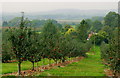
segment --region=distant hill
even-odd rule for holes
[[[33,19],[65,19],[70,20],[68,19],[73,20],[71,19],[79,20],[83,19],[92,18],[94,16],[104,16],[110,11],[118,11],[116,10],[85,10],[71,9],[60,9],[58,10],[49,11],[43,12],[30,13],[26,13],[25,11],[25,17],[27,17],[32,20]],[[14,18],[14,17],[18,17],[22,15],[19,13],[3,13],[3,20],[10,20]]]

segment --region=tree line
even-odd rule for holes
[[[24,61],[30,61],[33,65],[32,71],[33,69],[34,71],[34,63],[37,62],[41,61],[41,59],[48,58],[49,60],[53,59],[57,64],[58,60],[60,62],[65,62],[67,58],[78,57],[82,56],[85,57],[86,57],[86,52],[90,50],[91,46],[91,42],[89,41],[87,41],[87,27],[88,25],[86,21],[84,20],[80,23],[77,29],[79,31],[72,31],[69,33],[65,32],[66,29],[65,28],[63,29],[59,28],[56,24],[54,24],[52,20],[48,20],[44,25],[42,29],[41,33],[37,33],[35,28],[33,27],[28,26],[27,21],[27,19],[24,19],[24,16],[21,17],[21,23],[20,21],[19,27],[15,28],[10,28],[3,30],[3,43],[2,58],[2,62],[6,62],[8,60],[16,59],[18,62],[18,70],[19,76],[21,73],[21,63]]]
[[[38,31],[37,28],[31,26],[31,24],[28,24],[28,19],[26,19],[23,17],[21,17],[19,25],[19,27],[15,28],[13,28],[3,29],[3,43],[2,58],[2,62],[7,62],[5,61],[14,59],[18,60],[19,73],[20,75],[21,63],[24,61],[30,61],[33,65],[33,71],[34,69],[34,63],[37,62],[41,61],[41,59],[48,58],[49,60],[53,59],[56,63],[61,61],[62,62],[66,61],[66,57],[67,58],[82,56],[87,57],[86,52],[89,51],[92,45],[93,44],[94,44],[101,47],[101,59],[103,59],[103,63],[104,63],[112,70],[113,70],[114,75],[118,75],[116,74],[120,73],[120,64],[119,39],[119,19],[120,15],[114,12],[109,12],[104,18],[104,20],[100,21],[99,20],[93,21],[90,19],[86,19],[81,21],[80,24],[76,25],[75,28],[70,25],[66,24],[65,26],[61,27],[52,20],[47,20],[43,26],[41,32],[41,33],[36,32]],[[89,38],[91,39],[87,40],[88,36],[88,34],[92,31],[98,34],[94,34]]]

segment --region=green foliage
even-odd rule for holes
[[[39,27],[43,27],[44,24],[48,21],[50,20],[40,20],[36,19],[29,21],[31,20],[26,19],[25,22],[26,22],[26,26]],[[21,22],[21,17],[16,17],[14,18],[9,21],[3,21],[3,22],[2,26],[6,27],[10,26],[8,27],[18,27]],[[51,20],[53,24],[55,24],[60,30],[62,27],[61,23],[60,25],[56,20]]]
[[[72,26],[67,24],[66,24],[63,29],[64,32],[67,32],[71,27],[72,29]]]
[[[43,38],[44,43],[43,46],[45,46],[44,51],[43,49],[46,58],[52,59],[56,61],[58,60],[62,60],[64,62],[66,58],[67,57],[71,58],[70,57],[82,56],[86,56],[85,53],[85,51],[88,51],[88,49],[84,50],[86,48],[82,48],[86,46],[82,46],[82,44],[77,42],[77,39],[72,37],[74,34],[73,35],[72,30],[71,32],[69,27],[71,26],[67,26],[65,27],[69,30],[65,33],[69,33],[67,34],[60,34],[60,33],[56,27],[55,24],[52,23],[50,19],[48,22],[48,24],[47,22],[43,28],[42,36]]]
[[[109,26],[105,26],[100,30],[104,31],[109,35],[110,35],[112,30],[114,29]]]
[[[108,43],[108,36],[106,32],[104,31],[99,31],[99,32],[92,35],[90,39],[91,40],[93,44],[100,45],[101,45],[102,42],[105,41],[103,42]]]
[[[86,19],[85,21],[87,22],[89,26],[88,27],[89,30],[92,26],[93,24],[93,21],[90,19]]]
[[[89,26],[85,20],[82,20],[79,25],[77,29],[78,37],[79,40],[83,42],[86,42],[87,38],[88,34],[87,36],[88,26]]]
[[[93,26],[92,30],[98,32],[100,30],[102,30],[100,29],[104,26],[103,25],[100,21],[96,20],[93,22]]]
[[[3,41],[2,39],[2,62],[8,62],[9,59],[10,61],[13,57],[13,54],[11,50],[11,45],[7,39],[8,35],[8,30],[2,30],[2,35],[3,33],[2,37]]]
[[[104,17],[97,16],[93,16],[95,17],[92,17],[92,21],[97,21],[95,20],[102,21],[104,20]]]
[[[101,64],[100,52],[100,48],[97,46],[95,46],[95,47],[96,54],[94,55],[92,55],[92,51],[94,48],[90,49],[92,50],[87,53],[90,53],[88,54],[88,58],[85,58],[79,61],[80,62],[76,62],[66,65],[68,66],[62,67],[56,67],[56,69],[47,70],[43,72],[37,74],[36,76],[40,76],[38,77],[43,76],[52,76],[50,77],[56,76],[54,77],[59,76],[64,77],[66,78],[68,75],[68,78],[75,78],[75,76],[82,76],[82,77],[85,76],[85,78],[88,78],[86,77],[90,78],[91,75],[91,78],[93,78],[95,75],[95,77],[97,76],[101,76],[101,78],[103,78],[103,76],[105,76],[104,70],[104,66],[105,65]],[[78,78],[80,77],[76,77]]]
[[[18,26],[20,24],[21,18],[22,17],[16,17],[11,20],[9,21],[8,22],[7,26]]]
[[[81,44],[82,48],[81,46],[82,50],[81,52],[86,52],[90,51],[91,47],[93,46],[91,40],[88,41],[82,45]]]
[[[66,25],[64,29],[65,31],[62,32],[60,27],[61,25],[56,22],[58,21],[52,20],[47,20],[42,29],[42,32],[40,33],[38,33],[38,29],[36,32],[35,28],[33,28],[31,27],[32,23],[28,19],[24,19],[23,15],[20,20],[19,27],[11,28],[8,29],[7,34],[8,39],[6,38],[4,38],[8,40],[8,42],[5,42],[12,47],[12,49],[11,53],[16,56],[15,57],[15,58],[18,62],[18,70],[20,75],[21,68],[21,64],[22,62],[27,60],[31,62],[32,62],[33,66],[33,71],[34,69],[34,63],[41,61],[41,59],[49,58],[47,59],[52,60],[50,59],[54,60],[57,64],[57,61],[62,62],[66,61],[67,58],[83,56],[85,57],[86,56],[86,52],[90,50],[91,44],[91,42],[87,41],[86,42],[87,36],[88,25],[87,22],[85,20],[81,21],[80,25],[78,27],[77,31],[69,25]],[[38,24],[39,20],[34,20],[34,24]],[[6,52],[8,51],[5,51],[7,57],[8,54]],[[7,45],[3,47],[6,48],[7,46]],[[10,50],[9,48],[8,52]],[[8,58],[7,58],[8,60],[10,59]],[[61,34],[64,33],[66,34]],[[79,40],[80,42],[77,41]],[[11,59],[11,56],[10,57]]]
[[[111,27],[117,27],[118,25],[119,20],[120,21],[118,18],[120,17],[120,15],[114,12],[110,12],[104,17],[105,25],[107,25]]]
[[[32,20],[31,23],[33,27],[39,27],[45,24],[46,21],[45,20],[41,20],[35,19],[36,20]]]
[[[119,45],[119,41],[120,43],[119,39],[120,41],[119,36],[119,28],[117,27],[119,23],[118,24],[119,20],[118,17],[119,19],[120,15],[114,12],[110,12],[105,16],[104,21],[105,19],[105,23],[106,27],[105,25],[102,29],[102,31],[105,31],[107,35],[108,43],[104,43],[104,41],[101,46],[101,53],[102,59],[105,61],[103,61],[112,71],[113,69],[113,72],[114,76],[118,76],[118,73],[120,73],[120,55],[119,48],[120,50]]]
[[[88,30],[89,28],[88,33],[91,31],[93,31],[97,32],[103,28],[103,17],[94,17],[90,19],[88,19],[84,20],[88,23],[89,26],[88,27]]]
[[[2,26],[5,27],[3,26],[8,26],[8,22],[7,21],[3,21],[3,22]]]
[[[113,74],[116,76],[119,72],[120,74],[120,58],[119,45],[118,32],[118,30],[114,30],[112,34],[111,35],[112,37],[113,38],[109,39],[109,44],[107,44],[103,43],[101,46],[102,57],[104,60],[104,62],[108,63],[107,66],[108,64],[108,68],[109,66],[112,71],[113,69]]]
[[[9,37],[8,35],[9,39],[9,40],[11,43],[13,53],[16,55],[17,60],[22,61],[23,59],[21,58],[25,58],[26,51],[26,47],[27,47],[29,43],[27,39],[29,38],[27,37],[29,37],[27,32],[28,32],[27,28],[22,29],[20,28],[16,29],[10,29],[9,32]],[[27,43],[28,43],[28,44],[27,45]],[[22,48],[22,49],[21,50],[21,48]]]
[[[30,30],[28,31],[29,35],[28,42],[30,43],[26,43],[29,45],[25,48],[27,49],[26,52],[27,52],[25,56],[27,57],[27,61],[28,59],[32,64],[33,62],[33,71],[34,69],[34,63],[37,62],[41,61],[42,56],[41,58],[42,52],[42,48],[44,47],[41,47],[41,41],[40,37],[41,39],[40,35],[35,32],[35,30],[33,31]]]
[[[27,53],[27,49],[28,51],[27,47],[30,46],[29,39],[31,35],[30,30],[30,28],[24,26],[29,25],[27,23],[29,22],[26,20],[24,20],[24,16],[22,16],[21,19],[21,21],[19,25],[21,25],[17,28],[9,28],[8,34],[9,32],[8,36],[8,40],[11,44],[13,54],[15,55],[16,59],[18,62],[18,72],[20,76],[21,72],[21,65],[22,61],[26,60],[27,56],[26,57]]]
[[[109,49],[109,44],[107,44],[104,42],[103,41],[100,47],[101,51],[101,58],[105,60],[110,60],[108,59],[109,57],[109,53],[108,55]]]
[[[8,48],[8,45],[4,45],[4,42],[2,47],[4,47],[2,51],[2,62],[4,63],[9,61],[7,60],[11,60],[11,56],[10,53],[7,48]]]
[[[62,31],[61,29],[62,27],[57,21],[53,20],[33,20],[31,21],[27,19],[25,20],[23,16],[21,17],[14,18],[13,20],[6,22],[8,21],[4,21],[3,24],[3,26],[15,26],[19,25],[19,27],[6,29],[7,30],[3,30],[3,34],[5,34],[1,37],[3,38],[2,53],[2,62],[6,62],[6,61],[15,59],[18,60],[17,64],[18,62],[19,74],[22,61],[28,61],[32,62],[34,71],[34,63],[38,62],[47,58],[50,60],[54,60],[57,64],[58,60],[60,62],[65,62],[67,58],[72,58],[82,56],[86,57],[87,55],[85,54],[90,54],[91,56],[91,53],[85,53],[89,51],[90,51],[92,44],[101,45],[101,53],[101,57],[105,63],[107,63],[108,67],[110,67],[111,70],[113,70],[114,75],[117,75],[117,73],[120,73],[120,61],[119,42],[119,29],[117,28],[119,20],[118,21],[119,16],[117,13],[113,12],[110,12],[105,16],[104,21],[103,23],[102,18],[94,18],[94,20],[89,19],[83,20],[80,23],[77,27],[77,29],[75,29],[70,25],[65,25],[65,26]],[[93,56],[95,57],[90,56],[89,55],[87,59],[91,58],[91,60],[87,61],[84,62],[88,64],[94,63],[93,67],[93,69],[95,65],[99,65],[94,62],[101,60],[97,58],[99,57],[100,58],[100,56],[97,55],[100,53],[95,53],[97,54]],[[94,33],[91,37],[90,40],[87,41],[88,34],[91,30],[97,32],[97,34]],[[35,30],[35,27],[39,27],[37,26],[43,26],[42,31],[41,33],[39,29]],[[100,48],[95,48],[94,51],[98,51],[99,49]],[[34,28],[30,27],[30,26],[34,26]],[[83,64],[83,66],[85,65],[87,64]],[[104,27],[103,25],[104,22]]]
[[[73,37],[73,39],[77,37],[77,31],[73,28],[69,28],[69,29],[66,33],[65,31],[65,36],[71,36],[72,39]]]
[[[53,58],[52,50],[55,48],[57,41],[56,39],[58,38],[58,30],[56,26],[55,27],[55,23],[54,25],[50,19],[45,25],[43,28],[42,34],[43,36],[42,35],[44,43],[43,46],[45,46],[43,50],[45,53],[44,52],[45,57],[50,58],[48,59]]]

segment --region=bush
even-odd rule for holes
[[[112,37],[113,38],[109,40],[109,44],[103,43],[102,42],[101,49],[101,55],[103,60],[104,58],[104,62],[107,63],[108,67],[110,67],[111,70],[113,70],[113,74],[116,76],[119,72],[120,74],[120,54],[119,50],[120,52],[119,44],[118,39],[119,41],[118,37],[118,33],[116,30],[114,33],[113,31]]]
[[[102,42],[105,41],[103,42],[108,43],[108,41],[107,37],[108,37],[106,32],[104,31],[100,31],[96,34],[93,34],[90,39],[92,42],[92,43],[97,45],[101,45]]]

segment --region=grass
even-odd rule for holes
[[[45,70],[45,71],[36,75],[37,76],[105,76],[104,72],[103,69],[104,71],[104,66],[101,62],[100,55],[100,49],[97,45],[94,50],[92,47],[91,52],[86,53],[88,54],[88,57],[78,62],[75,62],[66,66],[67,67],[57,67],[54,69],[49,70]],[[94,53],[92,53],[95,49],[95,55],[92,54]]]
[[[55,69],[47,70],[46,70],[43,72],[37,74],[34,76],[40,76],[38,77],[43,76],[105,76],[104,72],[103,69],[104,71],[104,66],[101,62],[100,55],[100,49],[97,45],[94,50],[94,48],[92,48],[90,52],[87,53],[88,57],[81,60],[82,61],[72,63],[67,65],[68,66],[62,67],[57,67],[56,65]],[[18,70],[17,66],[17,62],[13,62],[15,63],[2,63],[2,74],[16,72],[18,71],[17,68]],[[24,61],[22,64],[22,70],[24,70],[31,69],[32,67],[32,63],[31,63],[28,61]],[[42,61],[38,62],[38,66],[42,66],[43,64],[43,60],[45,61],[44,65],[47,65],[49,63],[48,60],[49,59],[43,59]],[[93,51],[95,51],[95,55],[93,55]],[[35,67],[37,67],[37,63],[35,63]],[[53,61],[53,59],[51,63],[55,62]]]
[[[18,68],[17,64],[19,63],[15,62],[12,62],[14,63],[2,63],[2,74],[10,73],[15,72],[19,71],[18,70]],[[23,70],[33,69],[32,68],[32,63],[28,61],[24,61],[23,63],[22,61],[21,68]],[[42,59],[40,62],[36,63],[35,62],[35,67],[49,64],[49,60],[47,59]],[[52,63],[55,61],[51,60],[51,64]],[[43,62],[43,61],[45,61],[44,65]]]

